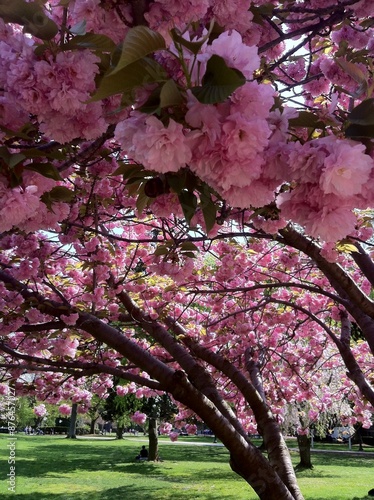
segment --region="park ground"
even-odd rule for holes
[[[243,480],[233,473],[228,465],[229,453],[220,443],[214,444],[211,437],[186,437],[173,444],[167,439],[161,437],[159,447],[162,461],[136,463],[134,459],[142,444],[148,444],[145,436],[126,436],[123,441],[102,437],[83,437],[70,441],[60,436],[27,436],[19,434],[15,436],[0,435],[0,499],[5,500],[208,500],[256,500],[256,496]],[[306,500],[369,500],[367,493],[374,485],[373,467],[374,463],[374,451],[371,447],[360,453],[347,451],[347,445],[317,445],[313,455],[314,470],[298,472],[299,483]],[[15,473],[15,492],[8,490],[10,474]],[[292,450],[291,455],[296,466],[298,458],[297,452]]]

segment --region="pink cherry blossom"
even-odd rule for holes
[[[161,173],[170,172],[175,172],[184,167],[189,161],[191,157],[191,152],[187,144],[182,125],[170,119],[168,126],[166,128],[160,120],[153,116],[147,117],[146,115],[134,114],[134,116],[118,125],[116,131],[116,136],[118,140],[133,159],[144,165],[145,168]]]
[[[172,424],[168,423],[162,423],[159,428],[160,433],[166,435],[170,434],[172,430],[173,427]]]
[[[243,43],[240,33],[233,29],[231,33],[227,32],[222,33],[219,37],[212,42],[211,46],[208,46],[206,50],[207,53],[215,54],[221,56],[225,61],[228,66],[240,70],[247,79],[251,79],[255,70],[260,66],[260,59],[257,52],[257,48],[253,46],[249,46]]]
[[[0,395],[4,395],[3,396],[8,394],[9,392],[9,386],[5,384],[1,383],[0,386]]]
[[[197,431],[197,426],[193,424],[186,424],[185,428],[186,428],[187,433],[190,435],[195,435]]]
[[[139,425],[143,426],[145,423],[147,418],[146,414],[137,411],[131,416],[131,420]]]
[[[347,197],[360,193],[362,187],[367,181],[374,166],[374,161],[365,152],[365,145],[355,143],[348,141],[344,141],[333,138],[327,138],[320,141],[321,147],[328,139],[330,153],[324,162],[323,172],[320,177],[320,185],[323,191],[327,194],[332,193],[343,198]]]
[[[66,315],[61,315],[60,317],[62,321],[64,321],[65,324],[68,325],[72,326],[75,325],[79,317],[79,314],[77,313],[72,313],[74,314]]]
[[[71,413],[71,407],[67,404],[63,404],[58,407],[59,411],[62,415],[69,416]]]
[[[128,393],[128,389],[127,386],[116,386],[116,392],[118,396],[123,396],[127,394]]]
[[[171,432],[169,435],[170,440],[173,442],[177,441],[179,437],[179,433],[177,432]]]
[[[36,416],[40,417],[44,417],[47,413],[47,410],[44,404],[40,404],[37,406],[35,406],[33,410]]]

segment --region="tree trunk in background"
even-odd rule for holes
[[[123,439],[124,429],[124,425],[119,425],[117,422],[116,437],[118,439]]]
[[[96,421],[97,421],[99,417],[97,417],[92,419],[91,418],[90,427],[90,434],[95,434],[95,429]]]
[[[76,433],[77,413],[77,403],[73,403],[71,412],[69,429],[68,431],[67,438],[70,439],[76,439]]]
[[[311,460],[311,440],[309,436],[305,435],[298,434],[297,439],[299,450],[300,461],[296,468],[299,469],[312,469],[313,467]]]
[[[147,458],[151,461],[154,461],[159,460],[158,447],[158,430],[157,419],[155,418],[149,418],[149,458]]]

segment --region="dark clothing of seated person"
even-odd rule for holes
[[[136,458],[136,460],[140,461],[141,460],[146,460],[148,457],[148,452],[144,445],[143,447],[142,445],[142,449],[141,449],[139,454]]]

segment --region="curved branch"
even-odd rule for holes
[[[374,304],[366,294],[358,287],[354,281],[344,270],[339,264],[329,262],[320,254],[320,249],[316,244],[289,225],[284,229],[279,231],[282,237],[282,241],[292,247],[301,251],[312,259],[330,282],[332,286],[343,299],[348,298],[345,307],[349,308],[351,303],[356,305],[363,312],[374,319]]]
[[[0,363],[0,367],[21,369],[23,368],[35,371],[65,372],[72,374],[77,378],[89,375],[104,373],[108,374],[143,385],[155,390],[163,390],[159,382],[137,375],[130,373],[125,370],[103,364],[99,364],[95,362],[68,361],[58,360],[52,360],[30,355],[20,353],[1,343],[0,350],[8,354],[13,358],[23,360],[28,362],[28,364],[4,363]]]
[[[298,288],[307,290],[318,294],[323,295],[345,306],[347,305],[347,301],[338,296],[323,289],[317,286],[314,286],[301,283],[289,282],[279,282],[277,283],[259,283],[255,285],[249,287],[245,287],[225,288],[221,290],[213,289],[215,290],[204,290],[196,289],[193,291],[187,293],[190,294],[199,294],[201,295],[225,293],[248,292],[260,289],[283,288]]]
[[[352,252],[351,256],[364,275],[368,280],[374,287],[374,264],[372,260],[359,243],[355,242],[354,244],[359,252]]]
[[[204,394],[216,407],[221,413],[235,428],[246,439],[246,433],[237,419],[231,408],[221,397],[217,389],[211,376],[181,344],[158,322],[152,319],[139,308],[126,292],[122,291],[117,295],[129,313],[142,329],[151,335],[151,337],[164,347],[171,356],[176,360],[186,373],[190,382]],[[165,324],[172,330],[176,337],[186,336],[186,332],[183,327],[172,319],[168,317],[164,319]]]
[[[347,322],[349,321],[347,313],[344,311],[341,312],[342,323],[341,328],[341,337],[340,339],[316,316],[310,311],[302,307],[287,301],[278,300],[270,298],[269,302],[277,303],[291,307],[301,312],[312,319],[315,322],[321,326],[337,347],[345,365],[348,371],[348,376],[357,386],[364,397],[374,406],[374,391],[372,387],[366,379],[357,361],[354,356],[350,347],[349,340],[347,343]]]
[[[91,158],[104,144],[107,140],[113,137],[115,128],[115,125],[111,124],[108,128],[104,134],[100,137],[91,143],[89,146],[82,150],[74,156],[60,164],[56,169],[60,172],[66,170],[75,164],[82,162]]]
[[[310,32],[314,35],[326,28],[331,26],[344,20],[349,15],[343,8],[339,7],[339,11],[335,12],[329,17],[327,19],[323,19],[316,23],[295,30],[281,36],[265,44],[259,48],[259,53],[263,53],[277,45],[282,42],[286,40],[295,38]]]
[[[211,351],[186,336],[183,341],[196,355],[227,376],[240,391],[251,408],[256,419],[257,424],[262,435],[268,452],[270,462],[274,465],[278,465],[277,471],[291,492],[295,493],[293,489],[294,484],[293,469],[289,453],[286,445],[277,423],[265,401],[253,385],[244,375],[244,374],[228,361],[218,354]],[[284,464],[283,469],[279,468],[279,464]]]

